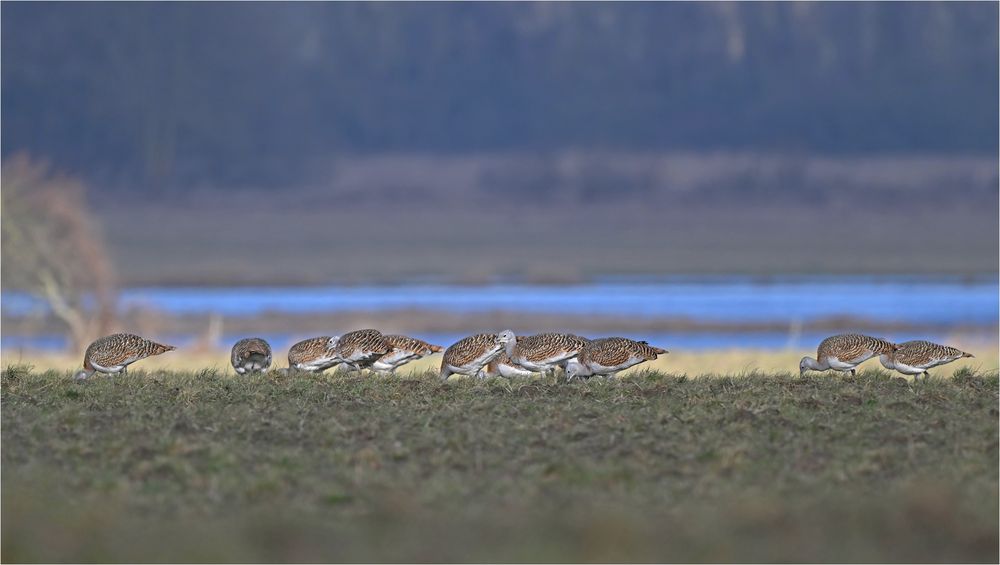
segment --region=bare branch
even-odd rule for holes
[[[83,184],[74,179],[51,173],[44,162],[35,161],[21,154],[5,160],[3,166],[2,218],[3,268],[0,272],[4,288],[25,290],[47,303],[53,316],[66,325],[74,348],[79,348],[99,333],[106,333],[112,329],[116,300],[116,286],[110,257],[87,208]],[[93,308],[87,308],[88,298],[92,298]]]

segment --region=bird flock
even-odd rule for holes
[[[399,367],[417,359],[443,352],[439,375],[443,381],[456,374],[479,378],[498,377],[510,378],[530,376],[534,374],[553,375],[562,370],[567,381],[599,375],[610,379],[621,371],[667,354],[667,350],[624,337],[587,338],[567,333],[544,333],[519,337],[512,330],[468,336],[446,348],[404,335],[384,335],[376,329],[362,329],[335,336],[319,336],[295,343],[288,351],[288,370],[319,373],[339,364],[359,373],[365,370],[378,374],[394,374]],[[884,368],[915,376],[928,376],[928,369],[974,355],[955,348],[921,340],[897,344],[884,339],[858,334],[840,334],[824,339],[818,346],[816,358],[804,356],[799,363],[800,373],[831,370],[856,374],[857,365],[877,356]],[[110,375],[126,373],[127,367],[134,362],[177,349],[128,333],[118,333],[97,339],[85,351],[83,369],[74,378],[85,379],[97,373]],[[271,346],[262,338],[250,337],[238,341],[232,346],[231,363],[237,374],[266,373],[272,366]]]

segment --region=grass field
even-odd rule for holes
[[[855,378],[756,373],[696,378],[636,371],[617,383],[594,380],[569,385],[537,380],[439,381],[430,374],[383,380],[349,375],[237,377],[217,371],[135,373],[74,383],[67,374],[10,367],[2,375],[2,561],[772,561],[998,561],[998,381],[996,372],[939,371],[940,376],[916,384],[872,368]]]
[[[732,275],[815,274],[838,275],[872,274],[979,275],[998,271],[996,200],[959,202],[944,206],[935,198],[930,205],[903,212],[895,207],[912,199],[906,194],[886,202],[894,211],[888,215],[884,206],[856,207],[850,198],[830,206],[787,205],[733,205],[725,198],[695,205],[668,202],[602,203],[590,206],[552,204],[523,205],[524,201],[489,198],[474,206],[379,203],[345,206],[340,202],[318,204],[293,192],[281,192],[282,207],[261,206],[275,197],[274,193],[226,195],[204,202],[182,199],[156,202],[112,203],[99,209],[120,281],[124,286],[195,285],[259,285],[397,282],[429,277],[446,282],[482,284],[503,276],[536,283],[576,283],[604,275]],[[817,216],[838,217],[836,222],[816,221]],[[406,211],[384,215],[395,206]],[[915,225],[929,226],[926,230],[912,230]]]

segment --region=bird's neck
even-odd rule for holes
[[[805,361],[808,368],[815,371],[824,371],[829,369],[829,364],[825,361],[819,361],[815,359],[807,357]]]

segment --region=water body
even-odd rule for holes
[[[639,318],[671,317],[718,322],[775,322],[791,324],[833,317],[846,317],[892,322],[926,323],[944,326],[982,326],[985,333],[994,334],[1000,317],[1000,286],[997,279],[966,281],[945,279],[927,280],[911,277],[778,278],[765,283],[749,278],[720,277],[710,278],[675,277],[652,280],[603,279],[593,284],[554,286],[507,284],[464,286],[433,284],[412,284],[389,286],[132,288],[122,292],[122,308],[142,306],[172,314],[216,313],[226,316],[255,316],[267,312],[304,313],[329,313],[363,310],[423,309],[472,314],[497,310],[560,314],[629,316]],[[706,332],[625,335],[654,342],[692,349],[724,347],[797,347],[802,343],[813,343],[824,336],[768,332],[754,333]],[[56,349],[66,343],[60,336],[2,336],[1,347]],[[4,293],[2,305],[6,315],[23,315],[42,307],[24,294]],[[427,333],[421,337],[446,345],[463,336]],[[279,334],[269,336],[276,344],[290,342],[294,336]],[[885,336],[898,340],[941,336]],[[176,343],[183,344],[190,336],[175,336]]]
[[[1000,306],[997,284],[915,284],[894,282],[878,284],[863,283],[695,284],[641,284],[631,283],[555,286],[498,285],[477,287],[433,285],[378,287],[270,288],[213,289],[195,288],[159,289],[136,289],[125,292],[123,305],[143,305],[176,314],[212,311],[225,315],[254,315],[267,311],[300,313],[415,308],[465,313],[505,310],[543,313],[617,315],[637,317],[685,317],[702,320],[739,322],[807,320],[844,315],[884,320],[951,324],[958,323],[996,323]]]
[[[294,313],[332,313],[351,310],[390,310],[414,308],[463,313],[473,313],[501,310],[539,313],[613,315],[636,317],[679,317],[718,322],[791,322],[842,316],[899,322],[916,322],[949,325],[965,324],[996,325],[1000,309],[997,280],[964,283],[957,281],[915,282],[909,279],[863,279],[787,280],[763,284],[749,280],[626,282],[605,282],[581,285],[541,286],[508,284],[481,286],[464,286],[421,284],[391,286],[130,288],[122,292],[122,308],[140,306],[172,314],[217,313],[227,316],[254,316],[268,311]],[[40,306],[21,294],[4,293],[3,307],[8,316],[23,313]]]

